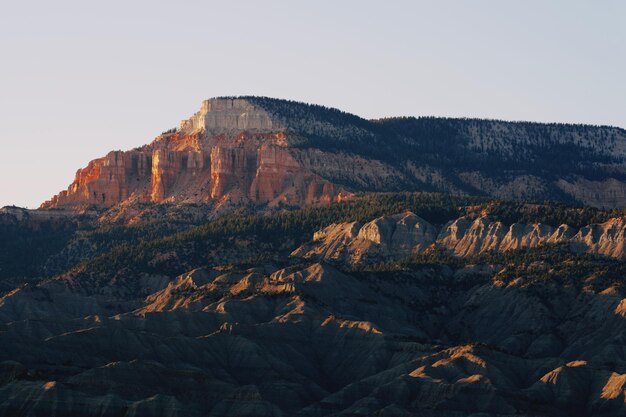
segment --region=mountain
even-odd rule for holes
[[[341,200],[361,191],[435,191],[455,194],[491,196],[506,199],[542,201],[555,200],[601,207],[620,207],[626,205],[626,131],[614,127],[496,121],[492,120],[432,118],[398,118],[370,120],[325,107],[263,97],[212,98],[203,102],[200,111],[174,129],[160,135],[150,144],[128,151],[114,151],[78,170],[74,182],[64,191],[42,204],[42,208],[62,208],[79,211],[91,208],[103,210],[119,204],[143,203],[212,204],[216,209],[243,205],[301,207]]]
[[[497,416],[586,417],[626,415],[626,145],[626,131],[617,128],[462,119],[414,118],[367,120],[334,109],[268,98],[244,97],[208,99],[194,116],[139,149],[113,152],[80,170],[71,186],[34,211],[11,206],[0,209],[0,416],[31,417],[313,416],[318,417],[391,416],[461,417]]]

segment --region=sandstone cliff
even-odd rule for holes
[[[330,183],[296,160],[287,146],[289,138],[283,125],[264,110],[243,99],[211,99],[203,102],[201,110],[189,119],[182,121],[179,130],[158,136],[154,142],[136,150],[111,152],[106,157],[94,160],[85,168],[78,170],[74,181],[67,189],[43,204],[41,208],[62,208],[77,209],[88,207],[106,208],[128,200],[143,202],[216,202],[253,203],[274,205],[283,204],[298,206],[337,201],[345,190]]]
[[[303,206],[337,200],[353,191],[438,191],[457,194],[488,195],[505,199],[559,200],[601,207],[618,207],[626,205],[626,131],[617,128],[570,125],[523,123],[464,119],[404,118],[369,121],[337,110],[295,102],[258,97],[206,99],[196,114],[180,123],[179,128],[161,135],[149,144],[133,150],[112,152],[80,169],[70,187],[43,204],[41,208],[66,208],[74,210],[90,207],[105,209],[122,202],[225,203]]]

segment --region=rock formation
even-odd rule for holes
[[[200,111],[181,123],[179,128],[162,134],[149,144],[126,152],[116,151],[93,161],[78,171],[73,183],[65,190],[43,204],[41,208],[63,208],[79,210],[89,207],[105,209],[122,202],[208,202],[305,206],[339,199],[357,191],[434,190],[459,194],[484,194],[506,199],[558,200],[579,202],[598,207],[619,207],[626,203],[626,132],[619,128],[456,119],[406,118],[369,121],[336,110],[294,102],[258,97],[209,99],[203,102]]]
[[[354,264],[366,261],[389,259],[402,259],[411,255],[425,253],[436,248],[442,249],[460,257],[476,255],[492,251],[505,251],[538,247],[543,245],[566,244],[573,252],[595,254],[617,258],[626,258],[626,220],[622,218],[613,218],[603,223],[586,226],[578,230],[564,224],[556,228],[540,223],[506,225],[487,216],[480,216],[474,219],[463,217],[437,228],[412,213],[409,212],[392,216],[384,216],[364,224],[356,222],[336,224],[331,225],[315,233],[312,240],[293,251],[292,256],[350,263]]]
[[[179,130],[163,134],[150,144],[136,150],[111,152],[106,157],[94,160],[85,168],[78,171],[74,181],[67,189],[43,204],[41,208],[57,208],[80,209],[88,207],[107,208],[130,199],[139,202],[206,202],[210,201],[277,205],[282,204],[301,206],[336,201],[349,193],[325,180],[295,160],[287,146],[289,138],[283,125],[264,110],[243,99],[211,99],[203,102],[201,110],[189,119],[181,122]]]
[[[333,224],[314,234],[313,241],[300,247],[293,252],[292,256],[308,258],[317,257],[321,259],[339,261],[351,263],[358,263],[367,258],[387,258],[391,253],[395,257],[404,257],[423,252],[432,245],[437,237],[437,228],[412,213],[409,212],[389,217],[385,216],[364,224],[357,222]]]

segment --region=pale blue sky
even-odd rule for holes
[[[113,149],[129,149],[151,141],[160,132],[174,126],[197,110],[202,99],[222,95],[264,95],[328,105],[369,118],[396,115],[462,116],[522,120],[573,122],[626,126],[626,0],[535,0],[339,1],[292,1],[108,0],[0,1],[0,206],[11,204],[33,207],[69,185],[77,168]]]

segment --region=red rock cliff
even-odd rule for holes
[[[162,135],[150,144],[138,150],[110,152],[107,156],[90,162],[86,168],[78,170],[73,183],[65,190],[43,204],[42,208],[58,208],[81,209],[94,206],[103,209],[130,199],[143,202],[207,202],[211,200],[245,202],[274,205],[282,203],[299,206],[329,202],[340,198],[342,190],[302,166],[291,154],[288,135],[281,123],[266,112],[241,99],[212,99],[204,102],[200,111],[184,122],[176,132]]]

